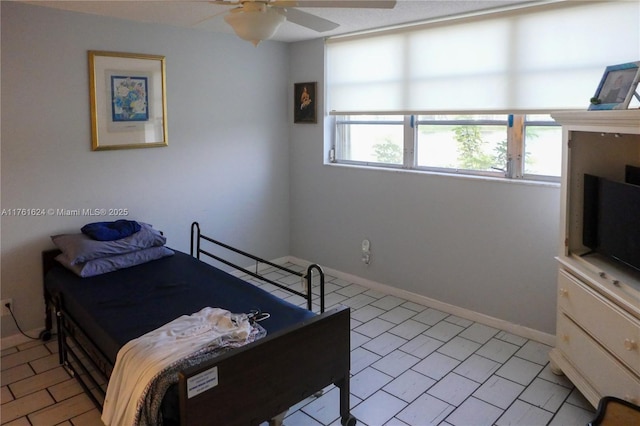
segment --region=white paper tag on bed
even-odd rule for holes
[[[218,385],[218,370],[216,366],[210,369],[191,377],[187,379],[187,397],[191,398],[214,387]]]

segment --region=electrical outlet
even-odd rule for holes
[[[7,303],[10,304],[12,309],[13,309],[13,301],[10,297],[9,299],[4,299],[0,301],[0,305],[1,311],[2,316],[10,315],[10,313],[9,309],[5,306]]]
[[[365,264],[369,265],[371,261],[371,254],[370,250],[371,246],[370,242],[367,238],[362,241],[362,260]]]

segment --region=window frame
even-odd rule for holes
[[[425,116],[430,117],[445,116],[454,114],[378,114],[374,113],[350,114],[337,114],[333,116],[333,126],[334,132],[329,153],[329,163],[356,166],[406,170],[427,173],[445,174],[470,177],[475,176],[518,181],[528,181],[560,183],[561,176],[525,173],[525,164],[526,130],[528,126],[560,127],[554,120],[527,120],[527,114],[475,113],[463,114],[455,112],[455,115],[481,116],[490,115],[505,115],[507,120],[497,119],[457,119],[443,120],[420,118]],[[418,134],[420,125],[454,125],[505,126],[507,137],[507,163],[504,169],[497,169],[493,171],[418,165]],[[402,164],[355,160],[338,158],[346,142],[341,135],[349,125],[401,125],[403,130],[403,147]],[[376,120],[371,117],[397,117],[397,120]],[[369,117],[361,119],[357,117]]]
[[[373,125],[398,125],[402,124],[404,130],[406,130],[406,116],[398,115],[399,119],[395,121],[365,120],[367,119],[341,121],[340,117],[363,116],[367,117],[374,116],[381,116],[374,114],[369,114],[365,115],[359,114],[353,115],[342,115],[334,117],[334,124],[335,136],[332,142],[331,150],[333,154],[329,153],[331,158],[330,162],[335,163],[374,167],[405,168],[406,160],[406,148],[407,138],[406,131],[403,131],[404,138],[403,149],[403,164],[399,164],[379,162],[374,162],[354,160],[348,160],[344,159],[338,160],[335,155],[338,151],[338,146],[340,142],[339,134],[340,132],[339,125],[344,123],[352,125],[356,124]]]

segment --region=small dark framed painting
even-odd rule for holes
[[[308,82],[306,83],[294,83],[294,123],[317,123],[317,107],[316,94],[317,82]]]

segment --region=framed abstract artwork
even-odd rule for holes
[[[149,76],[132,76],[128,75],[116,76],[110,76],[111,108],[112,121],[116,122],[139,121],[146,121],[149,119],[148,96],[149,83],[148,85]]]
[[[168,146],[167,133],[165,60],[164,56],[98,51],[89,51],[90,102],[92,135],[92,150],[106,150]]]

